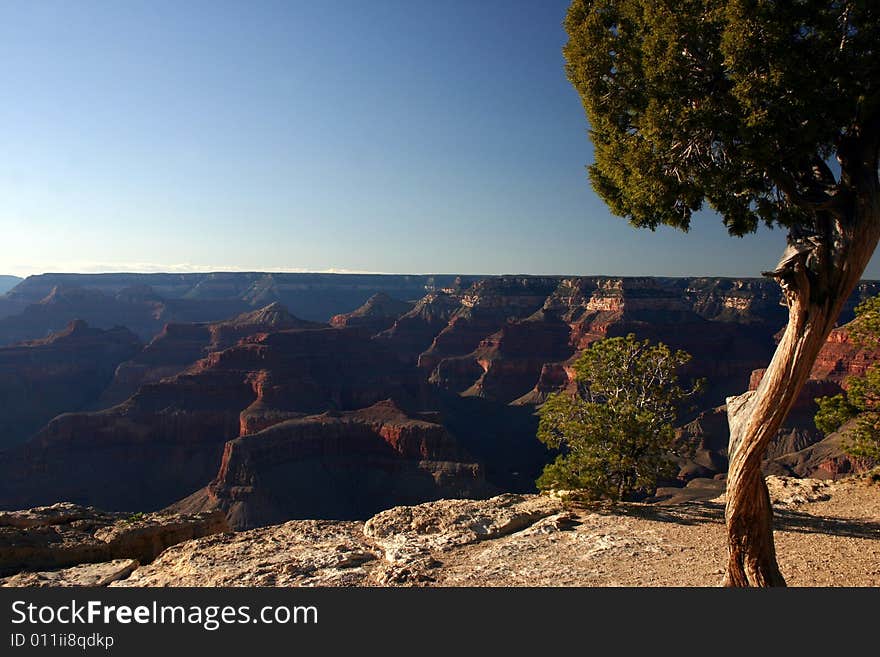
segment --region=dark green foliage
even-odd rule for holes
[[[821,431],[826,434],[832,433],[858,414],[859,410],[849,403],[845,394],[838,394],[833,396],[818,398],[815,400],[818,406],[818,409],[814,419],[817,428]]]
[[[556,393],[540,408],[538,438],[548,446],[563,450],[555,462],[547,466],[537,482],[539,489],[579,489],[591,498],[623,499],[637,492],[653,492],[659,477],[674,473],[669,455],[675,451],[673,425],[679,405],[698,390],[699,385],[687,390],[680,385],[676,371],[690,361],[690,355],[682,351],[673,351],[666,345],[640,341],[631,334],[626,337],[609,338],[595,343],[583,353],[574,366],[578,389],[577,394]]]
[[[826,434],[837,430],[846,423],[854,419],[853,425],[847,428],[844,449],[853,456],[880,460],[880,365],[874,363],[863,375],[848,377],[846,393],[817,399],[819,408],[815,417],[816,426]],[[873,297],[861,303],[856,309],[856,319],[850,324],[850,335],[856,343],[864,348],[880,348],[880,297]]]
[[[830,1],[826,0],[573,0],[564,23],[570,39],[564,49],[568,77],[581,96],[591,127],[596,162],[588,169],[593,186],[615,214],[629,218],[634,225],[653,229],[664,224],[687,230],[693,213],[706,201],[719,212],[731,234],[742,235],[755,230],[759,224],[815,227],[817,213],[837,195],[837,181],[827,162],[836,155],[846,175],[846,142],[861,138],[867,124],[876,123],[880,102],[880,57],[876,51],[880,38],[880,4],[873,0]]]
[[[848,327],[848,332],[852,340],[859,346],[866,348],[880,348],[880,296],[869,298],[861,302],[855,310],[856,318]]]

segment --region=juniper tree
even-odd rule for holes
[[[815,419],[816,426],[825,433],[831,433],[849,421],[855,420],[848,429],[843,449],[852,456],[880,461],[880,364],[874,362],[862,375],[855,375],[848,378],[846,391],[841,394],[817,399],[818,409]],[[880,346],[880,297],[873,297],[861,303],[856,309],[856,318],[850,326],[850,337],[858,347],[877,350]]]
[[[788,325],[759,388],[747,401],[731,406],[731,447],[726,514],[728,541],[727,585],[785,585],[775,559],[771,504],[760,466],[768,443],[781,426],[811,370],[818,353],[868,263],[880,237],[880,199],[878,179],[878,147],[880,140],[880,6],[872,0],[573,0],[564,23],[569,39],[564,49],[568,77],[581,96],[589,122],[596,160],[588,170],[594,188],[615,214],[625,217],[636,227],[673,226],[687,231],[694,213],[707,205],[718,212],[732,236],[754,232],[761,223],[788,230],[788,247],[778,265],[766,274],[778,281],[789,312]]]
[[[552,394],[539,410],[538,438],[548,446],[562,450],[555,462],[547,466],[537,483],[540,489],[580,489],[591,498],[624,499],[637,492],[650,493],[654,491],[659,477],[675,473],[670,456],[676,449],[673,425],[680,404],[698,390],[699,384],[687,389],[679,383],[677,371],[691,360],[690,355],[683,351],[674,351],[661,342],[653,346],[648,340],[640,341],[633,334],[597,341],[585,350],[574,365],[577,392],[573,395],[563,392]]]

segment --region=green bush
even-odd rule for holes
[[[591,499],[625,500],[639,493],[653,493],[660,477],[674,475],[674,465],[669,455],[676,452],[673,426],[679,406],[702,386],[700,381],[688,390],[680,385],[676,372],[692,358],[685,351],[674,351],[661,342],[653,346],[648,340],[639,341],[631,334],[625,337],[610,338],[596,342],[586,350],[574,365],[577,392],[573,395],[562,392],[551,395],[539,410],[538,440],[551,447],[562,451],[555,461],[547,466],[536,483],[539,489],[577,489]]]
[[[846,382],[847,386],[845,393],[816,399],[818,406],[815,421],[817,428],[827,434],[837,430],[849,421],[854,420],[852,426],[847,428],[844,449],[850,456],[880,460],[880,364],[873,364],[861,375],[849,377]],[[880,349],[880,297],[873,297],[861,303],[856,309],[856,319],[849,325],[849,335],[856,345],[868,349]]]

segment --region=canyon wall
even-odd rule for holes
[[[245,529],[295,519],[317,518],[350,519],[364,518],[378,511],[392,506],[448,497],[485,497],[495,490],[485,482],[481,466],[472,459],[442,425],[431,419],[405,413],[393,401],[384,401],[359,411],[331,412],[288,420],[226,442],[217,476],[207,487],[175,505],[175,509],[190,513],[222,509],[234,529]]]
[[[256,334],[233,347],[209,354],[175,376],[141,386],[138,392],[122,404],[99,412],[61,414],[24,445],[0,453],[0,503],[4,508],[30,506],[63,500],[115,509],[155,509],[172,502],[207,484],[217,473],[226,440],[257,431],[285,420],[332,409],[345,410],[362,408],[387,398],[417,408],[425,386],[413,370],[407,369],[359,330],[326,328],[288,330]]]
[[[213,322],[275,302],[283,304],[295,316],[311,321],[326,322],[334,315],[351,312],[373,295],[383,293],[395,299],[415,301],[431,291],[461,284],[460,277],[449,275],[396,275],[233,272],[202,274],[45,274],[29,277],[4,294],[0,291],[0,344],[41,337],[61,328],[74,319],[86,319],[92,326],[104,328],[123,324],[149,342],[168,322]]]
[[[137,337],[125,328],[102,330],[89,327],[84,321],[72,321],[64,330],[43,339],[0,348],[0,449],[22,442],[37,431],[58,414],[83,409],[96,401],[112,378],[118,365],[138,352],[142,346]]]
[[[835,479],[849,474],[867,471],[876,464],[867,460],[848,456],[844,449],[846,428],[826,436],[815,425],[814,418],[818,408],[816,398],[836,395],[846,389],[848,377],[862,375],[872,365],[880,361],[880,352],[856,345],[851,338],[849,324],[833,330],[818,356],[810,377],[795,402],[782,428],[768,447],[764,467],[766,472],[777,475]],[[696,451],[692,458],[680,459],[680,477],[685,480],[695,477],[709,477],[721,475],[727,470],[729,432],[726,407],[721,406],[703,412],[695,419],[678,430],[679,440],[694,446]],[[747,390],[756,390],[764,375],[765,368],[753,370]]]

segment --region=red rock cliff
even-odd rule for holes
[[[439,424],[406,414],[389,400],[363,410],[310,416],[286,421],[265,430],[229,441],[226,445],[218,474],[209,486],[177,504],[174,508],[191,512],[222,508],[233,528],[242,529],[298,518],[364,518],[381,509],[400,504],[411,504],[447,497],[485,496],[493,490],[485,483],[481,467],[458,446],[454,438]]]

